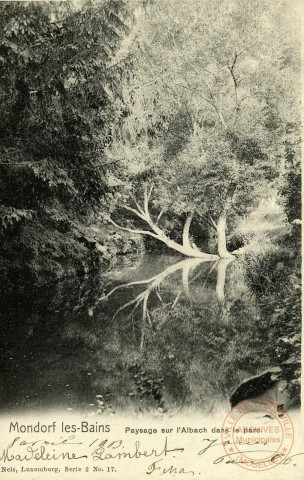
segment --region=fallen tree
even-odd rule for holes
[[[136,208],[131,207],[127,205],[123,205],[122,208],[132,213],[148,225],[151,230],[145,230],[127,227],[122,226],[118,224],[109,216],[105,217],[107,221],[117,228],[132,233],[150,236],[165,244],[170,248],[186,256],[198,258],[204,258],[210,260],[217,260],[219,257],[232,256],[226,249],[222,248],[219,252],[220,255],[215,255],[200,251],[197,247],[191,244],[189,236],[191,223],[195,212],[193,210],[187,217],[183,228],[182,245],[169,238],[165,232],[158,226],[158,221],[163,213],[160,212],[155,222],[152,218],[149,209],[149,202],[153,188],[153,184],[148,191],[147,185],[144,189],[144,196],[143,207],[138,203],[135,197],[133,198]],[[222,223],[219,223],[218,233],[225,235],[225,229],[222,228]],[[218,244],[222,246],[222,242]]]

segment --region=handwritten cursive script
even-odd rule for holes
[[[223,454],[223,443],[217,438],[204,438],[200,440],[199,448],[178,446],[169,437],[164,437],[161,444],[156,447],[147,447],[144,441],[127,442],[121,439],[114,440],[97,438],[86,442],[77,440],[75,434],[52,441],[44,439],[32,440],[21,437],[15,437],[0,453],[0,463],[14,465],[14,462],[23,462],[38,461],[42,462],[67,461],[72,462],[73,468],[77,460],[85,460],[87,465],[91,464],[99,465],[94,468],[101,472],[105,468],[109,469],[115,467],[103,467],[104,464],[108,465],[118,460],[123,466],[123,461],[137,461],[142,460],[143,473],[153,476],[172,476],[191,477],[200,474],[206,463],[211,463],[215,466],[242,462],[237,456]],[[304,454],[300,452],[283,459],[281,465],[295,464],[296,458]],[[278,463],[278,455],[285,457],[283,453],[273,452],[273,457],[269,462]],[[272,450],[264,447],[259,451],[272,453]],[[250,452],[249,442],[242,453]],[[25,471],[27,467],[20,467]],[[228,440],[225,445],[231,444]]]

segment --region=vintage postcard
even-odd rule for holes
[[[208,480],[304,478],[304,449],[301,404],[301,29],[302,2],[295,0],[48,0],[44,1],[0,1],[0,130],[0,319],[0,478],[4,480],[83,480],[204,479]]]

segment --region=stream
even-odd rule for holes
[[[231,398],[246,381],[267,372],[268,383],[251,388],[243,395],[269,394],[272,400],[292,405],[292,398],[282,398],[280,383],[274,382],[278,366],[273,362],[271,328],[262,318],[259,298],[248,289],[242,262],[235,260],[208,261],[168,255],[143,254],[140,258],[125,258],[113,268],[101,274],[67,280],[49,288],[35,292],[30,286],[21,293],[16,292],[2,300],[1,373],[0,406],[2,411],[44,411],[49,409],[78,411],[95,414],[112,414],[124,412],[149,412],[160,415],[199,411],[208,414],[223,408],[228,409]]]

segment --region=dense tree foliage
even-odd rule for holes
[[[132,12],[125,3],[119,0],[83,2],[81,9],[76,9],[68,2],[59,3],[31,2],[1,2],[1,37],[0,51],[1,71],[1,189],[1,226],[4,257],[14,258],[14,249],[32,268],[45,269],[42,258],[46,255],[50,261],[49,267],[58,268],[58,261],[66,268],[70,261],[79,263],[78,268],[83,269],[81,264],[86,248],[77,238],[83,241],[82,230],[89,222],[93,211],[99,208],[100,202],[109,185],[104,149],[111,141],[111,130],[121,115],[121,77],[128,72],[129,59],[121,55],[121,45],[131,30],[134,19]]]
[[[142,19],[131,82],[127,82],[124,93],[129,113],[123,125],[116,133],[116,140],[111,148],[112,157],[119,160],[120,169],[119,174],[124,183],[123,195],[115,196],[119,207],[124,203],[136,209],[137,217],[141,218],[134,197],[137,191],[137,203],[142,195],[141,188],[154,181],[154,190],[150,198],[151,208],[156,220],[159,211],[170,216],[197,213],[218,231],[220,256],[227,256],[224,234],[227,215],[230,221],[256,205],[269,188],[278,186],[278,178],[283,174],[286,157],[284,139],[290,136],[290,130],[299,131],[299,27],[295,5],[285,1],[275,2],[220,1],[204,2],[186,4],[182,1],[153,2],[147,17]],[[152,221],[145,215],[143,219],[157,233]],[[220,9],[225,15],[217,15]]]

